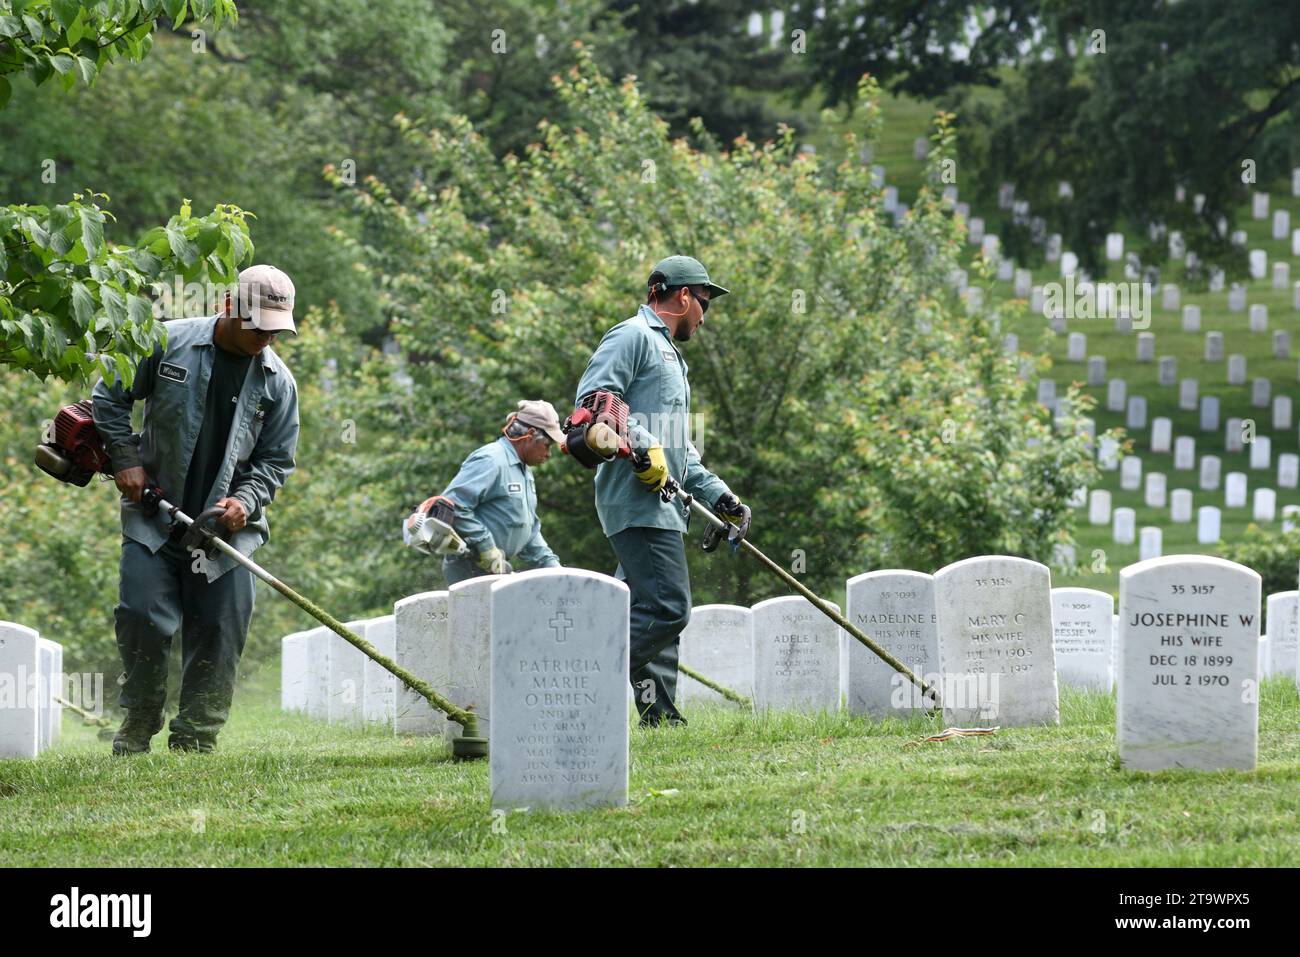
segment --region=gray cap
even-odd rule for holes
[[[515,415],[517,421],[524,424],[541,430],[556,443],[562,443],[565,437],[560,428],[560,421],[557,413],[552,404],[544,400],[521,400],[518,404],[518,409]]]
[[[296,327],[292,316],[295,299],[295,287],[287,275],[276,267],[259,263],[240,272],[238,279],[239,297],[239,315],[248,320],[253,328],[260,331],[288,331],[296,334]]]

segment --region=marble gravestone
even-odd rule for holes
[[[328,719],[330,723],[362,723],[364,718],[365,654],[336,633],[329,631],[329,694]],[[346,627],[363,639],[369,640],[367,634],[368,620],[360,620],[346,623]]]
[[[489,756],[492,808],[538,808],[558,810],[627,805],[628,793],[629,742],[629,592],[626,585],[606,575],[574,568],[544,568],[490,579],[488,614],[491,622]]]
[[[281,711],[306,711],[307,693],[307,667],[308,655],[307,632],[299,632],[284,637],[281,641]]]
[[[846,584],[846,618],[870,638],[908,666],[926,682],[938,673],[938,643],[933,576],[909,570],[879,570],[852,577]],[[924,710],[926,703],[915,684],[889,666],[853,636],[841,630],[840,671],[841,698],[850,714],[906,717]]]
[[[1297,680],[1297,599],[1298,591],[1292,590],[1270,594],[1267,599],[1267,632],[1269,655],[1267,666],[1260,673],[1267,675],[1282,675]]]
[[[38,750],[45,750],[57,743],[61,735],[62,706],[57,699],[63,697],[62,662],[62,646],[42,637],[39,641],[38,663],[40,670],[38,688],[39,702]]]
[[[35,630],[13,622],[0,621],[0,688],[8,699],[0,709],[0,758],[35,758],[39,752],[40,700],[35,688],[38,682],[40,638]]]
[[[754,666],[752,613],[748,607],[724,604],[709,604],[692,609],[690,622],[680,635],[680,662],[739,694],[752,698]],[[677,703],[695,701],[734,706],[729,700],[684,674],[678,674]]]
[[[304,640],[306,651],[303,703],[307,717],[319,720],[328,720],[330,699],[329,685],[330,677],[330,658],[332,630],[325,626],[320,626],[305,633]]]
[[[395,634],[395,660],[401,666],[427,682],[439,693],[447,694],[450,683],[450,638],[447,590],[420,593],[402,599],[394,604]],[[423,696],[399,683],[395,700],[394,729],[398,735],[445,735],[447,720],[445,715],[430,705]]]
[[[1258,734],[1258,696],[1256,688],[1259,648],[1261,577],[1252,569],[1217,557],[1177,554],[1131,565],[1120,571],[1120,623],[1117,714],[1117,739],[1122,768],[1153,771],[1171,768],[1253,770],[1256,765]]]
[[[754,684],[754,705],[756,710],[835,711],[839,705],[840,629],[834,622],[802,596],[783,596],[762,601],[753,606]]]
[[[490,669],[492,628],[491,587],[505,576],[488,575],[468,579],[451,585],[448,590],[449,650],[449,683],[446,695],[454,704],[477,713],[479,720],[479,737],[489,737],[491,681]],[[449,721],[444,724],[447,741],[463,735],[461,724]]]
[[[944,708],[944,720],[948,725],[1023,726],[1059,723],[1058,691],[1053,643],[1049,569],[1040,563],[1009,556],[978,556],[950,564],[935,573],[935,586],[941,680],[940,694]]]
[[[367,657],[364,664],[363,689],[363,713],[365,721],[393,726],[396,686],[396,679],[394,675],[376,662]],[[395,657],[395,638],[394,615],[375,617],[368,622],[366,639],[377,651],[391,660]]]
[[[1088,588],[1052,588],[1051,593],[1054,648],[1058,681],[1064,685],[1108,693],[1113,683],[1112,624],[1114,601],[1111,594]]]

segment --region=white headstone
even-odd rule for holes
[[[40,637],[38,641],[38,674],[36,691],[39,697],[38,708],[38,751],[49,749],[56,741],[56,724],[61,722],[61,706],[55,699],[61,695],[62,650],[59,644]]]
[[[1300,456],[1293,453],[1285,453],[1278,456],[1277,483],[1279,487],[1294,489],[1300,481]]]
[[[1252,380],[1252,389],[1251,396],[1252,406],[1256,408],[1265,408],[1269,405],[1271,389],[1271,381],[1263,377],[1258,377]]]
[[[1112,620],[1114,612],[1114,600],[1108,593],[1086,588],[1052,588],[1051,593],[1054,649],[1058,679],[1061,684],[1108,694],[1112,683]]]
[[[1244,310],[1246,305],[1246,291],[1243,285],[1239,283],[1233,283],[1228,292],[1228,300],[1229,310],[1235,312],[1239,312]]]
[[[443,589],[415,594],[399,600],[394,606],[395,632],[395,658],[397,663],[444,695],[450,691],[450,632],[448,607],[449,593]],[[446,736],[446,715],[430,705],[423,696],[401,684],[396,691],[394,730],[398,735]]]
[[[1291,504],[1282,506],[1282,532],[1284,533],[1292,531],[1300,525],[1300,505]]]
[[[1250,274],[1252,279],[1262,279],[1266,278],[1268,266],[1268,259],[1267,252],[1262,249],[1251,249],[1248,255]]]
[[[1134,430],[1145,429],[1147,422],[1147,401],[1145,397],[1139,396],[1133,396],[1128,399],[1126,417],[1126,427]]]
[[[1121,488],[1126,491],[1135,491],[1141,486],[1142,466],[1142,460],[1135,455],[1128,455],[1121,460]]]
[[[725,604],[711,604],[693,608],[688,626],[680,634],[680,662],[739,694],[753,698],[753,627],[751,610],[747,607]],[[696,701],[728,706],[729,701],[710,688],[681,673],[678,680],[677,703]]]
[[[763,601],[753,606],[754,664],[754,705],[756,710],[835,711],[839,703],[839,684],[840,628],[802,596],[784,596]]]
[[[1261,671],[1265,675],[1283,675],[1294,679],[1297,673],[1297,591],[1289,590],[1268,595],[1267,603],[1267,628],[1269,655],[1267,666]]]
[[[328,719],[330,723],[361,724],[364,718],[365,654],[332,630],[329,634],[329,696]],[[346,623],[346,627],[362,639],[367,639],[367,620],[357,620]]]
[[[1108,490],[1100,489],[1094,489],[1089,492],[1089,525],[1102,526],[1110,524],[1111,508],[1111,494]]]
[[[1268,218],[1269,208],[1269,194],[1265,192],[1256,192],[1252,194],[1252,215],[1255,220],[1264,220]]]
[[[1104,384],[1106,380],[1106,359],[1102,356],[1092,356],[1087,359],[1088,365],[1088,384],[1091,386],[1099,386]]]
[[[1061,254],[1060,263],[1061,276],[1066,277],[1075,274],[1078,268],[1078,258],[1076,254],[1071,251],[1065,251]]]
[[[980,217],[971,217],[968,222],[968,240],[972,243],[980,243],[984,237],[984,220]]]
[[[1145,363],[1154,361],[1155,353],[1155,337],[1153,333],[1149,332],[1140,332],[1137,337],[1136,350],[1136,361]]]
[[[1228,419],[1225,429],[1225,452],[1243,452],[1243,422],[1241,418],[1232,417]]]
[[[1100,468],[1105,471],[1113,471],[1118,468],[1119,458],[1119,442],[1113,437],[1103,437],[1099,443],[1098,462]]]
[[[1200,427],[1202,432],[1216,432],[1220,425],[1220,402],[1217,396],[1205,396],[1201,398],[1200,409]]]
[[[1124,237],[1122,233],[1108,233],[1106,239],[1106,256],[1109,261],[1119,261],[1123,259],[1124,255]]]
[[[1134,508],[1120,507],[1113,510],[1113,517],[1112,538],[1115,543],[1129,545],[1134,543],[1136,531],[1136,514]]]
[[[299,632],[284,637],[281,641],[281,710],[286,712],[299,711],[306,711],[308,686],[307,677],[308,653],[307,632]]]
[[[1149,508],[1165,508],[1167,499],[1167,480],[1165,474],[1156,472],[1148,472],[1145,477],[1144,488],[1144,504]]]
[[[306,649],[305,712],[308,717],[323,721],[328,720],[331,699],[330,688],[330,656],[333,632],[325,626],[321,626],[307,632],[305,638]]]
[[[1221,540],[1221,513],[1217,507],[1209,506],[1202,506],[1197,511],[1197,543],[1202,544],[1214,544]]]
[[[1172,420],[1164,416],[1155,418],[1152,422],[1151,443],[1151,452],[1156,453],[1168,453],[1171,447],[1172,435]]]
[[[1115,378],[1108,381],[1107,402],[1107,411],[1121,412],[1125,410],[1127,396],[1126,389],[1126,383],[1124,379]]]
[[[1272,398],[1272,428],[1276,431],[1286,431],[1292,427],[1292,401],[1289,396],[1279,395]]]
[[[1271,437],[1257,434],[1250,448],[1250,466],[1251,470],[1264,469],[1269,469],[1271,464]]]
[[[1158,384],[1161,386],[1172,386],[1176,384],[1177,378],[1177,365],[1175,357],[1163,356],[1158,361]]]
[[[1254,570],[1215,557],[1179,554],[1129,566],[1120,571],[1120,633],[1117,714],[1117,735],[1121,764],[1126,769],[1154,771],[1171,768],[1252,770],[1257,762],[1258,698],[1256,692],[1261,578]]]
[[[1032,287],[1032,273],[1029,269],[1015,269],[1014,280],[1014,295],[1018,298],[1030,298]]]
[[[1273,336],[1273,357],[1277,359],[1289,359],[1291,347],[1290,334],[1287,330],[1275,330]]]
[[[1269,488],[1257,488],[1254,493],[1253,500],[1253,519],[1258,522],[1272,523],[1276,517],[1276,491]]]
[[[1190,523],[1192,519],[1193,507],[1193,493],[1187,489],[1174,489],[1170,494],[1171,522],[1181,524]]]
[[[488,618],[492,624],[489,751],[492,808],[572,809],[626,805],[628,796],[629,648],[629,592],[626,585],[608,576],[575,568],[543,568],[489,579]],[[456,629],[456,585],[449,593],[452,628]]]
[[[365,663],[363,713],[366,721],[393,726],[395,709],[396,680],[393,674],[368,657]],[[395,639],[394,616],[388,615],[371,619],[368,624],[366,638],[379,652],[391,660],[395,654]]]
[[[1257,303],[1249,305],[1249,330],[1253,333],[1261,333],[1267,330],[1268,322],[1267,306]]]
[[[960,726],[981,725],[1023,726],[1059,723],[1056,669],[1053,647],[1049,568],[1039,563],[1009,556],[978,556],[940,568],[935,577],[942,697],[945,723]]]
[[[880,570],[855,576],[846,582],[847,619],[928,682],[939,672],[937,624],[933,576],[908,570]],[[847,632],[841,632],[840,681],[842,698],[849,713],[877,717],[906,717],[924,709],[925,703],[912,682],[898,673]]]
[[[1224,346],[1223,333],[1219,331],[1209,331],[1205,333],[1204,352],[1204,360],[1208,362],[1215,362],[1222,361],[1224,356]]]
[[[1248,482],[1246,474],[1241,472],[1229,472],[1226,477],[1225,486],[1225,506],[1229,508],[1240,508],[1245,507],[1246,503]]]
[[[1162,288],[1161,307],[1166,311],[1174,311],[1179,309],[1180,303],[1180,290],[1178,286],[1174,284],[1164,284]]]
[[[1221,480],[1221,460],[1218,456],[1206,455],[1201,458],[1199,488],[1204,491],[1213,491],[1219,488]]]
[[[1229,385],[1244,385],[1246,377],[1246,359],[1244,355],[1238,354],[1228,356],[1227,377]]]
[[[1290,230],[1289,211],[1285,209],[1278,209],[1273,212],[1272,227],[1272,238],[1275,240],[1287,240]]]
[[[1198,390],[1198,379],[1181,379],[1179,385],[1179,409],[1183,411],[1195,411],[1198,406],[1197,400]]]
[[[1283,261],[1273,263],[1272,270],[1272,288],[1276,290],[1284,290],[1288,288],[1290,284],[1290,263]]]
[[[1157,526],[1144,526],[1139,531],[1139,555],[1142,562],[1162,555],[1162,529]]]
[[[35,630],[13,622],[0,621],[0,685],[5,686],[8,699],[0,709],[0,758],[35,758],[39,751],[39,735],[41,702],[38,692],[39,674],[39,635]]]
[[[1183,331],[1195,332],[1200,330],[1201,322],[1201,309],[1199,305],[1188,304],[1183,307],[1182,327]]]
[[[1174,470],[1189,470],[1194,467],[1195,459],[1195,438],[1182,436],[1175,439],[1174,448]]]
[[[504,576],[482,576],[451,584],[448,590],[449,664],[449,683],[447,696],[453,703],[478,715],[479,737],[489,737],[490,727],[492,681],[490,669],[493,626],[492,586]],[[463,735],[462,725],[448,720],[445,725],[445,734],[450,741]],[[554,582],[559,587],[571,584],[566,580]]]

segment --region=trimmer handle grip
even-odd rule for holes
[[[141,494],[140,502],[143,506],[147,514],[151,517],[156,515],[164,498],[162,488],[152,483],[145,486]]]

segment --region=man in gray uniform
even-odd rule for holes
[[[92,391],[95,424],[107,447],[121,498],[123,534],[115,634],[123,664],[120,702],[128,714],[112,745],[114,754],[144,753],[163,724],[168,662],[173,635],[182,632],[182,671],[179,712],[171,723],[170,748],[210,752],[229,714],[238,664],[244,648],[254,603],[254,575],[223,554],[209,560],[198,550],[188,554],[179,545],[182,527],[169,536],[161,518],[149,515],[139,501],[150,481],[192,518],[213,505],[226,509],[220,519],[234,548],[247,556],[270,536],[265,510],[293,468],[299,427],[296,381],[269,344],[279,333],[297,333],[293,321],[294,287],[288,276],[272,266],[256,265],[240,273],[237,304],[229,294],[219,316],[167,321],[167,345],[140,364],[130,389],[101,380]],[[145,400],[142,431],[134,434],[130,420],[134,402]]]
[[[443,495],[455,504],[454,530],[472,550],[470,555],[450,555],[443,559],[443,572],[449,584],[482,575],[511,572],[513,561],[520,560],[534,567],[558,567],[561,563],[542,536],[532,467],[548,460],[553,442],[564,441],[556,411],[549,402],[538,400],[519,401],[517,411],[510,415],[500,437],[470,454]]]
[[[621,459],[598,466],[595,481],[597,514],[619,562],[615,575],[630,587],[630,674],[642,725],[685,724],[675,705],[680,633],[691,617],[691,591],[683,538],[689,515],[678,502],[664,503],[657,494],[670,474],[691,494],[734,525],[748,520],[748,510],[721,479],[705,467],[689,437],[690,395],[687,364],[678,347],[691,339],[703,323],[710,302],[729,291],[711,281],[702,263],[688,256],[671,256],[656,264],[647,282],[647,301],[634,316],[612,327],[604,336],[588,364],[577,391],[577,402],[596,390],[618,393],[629,406],[629,445],[644,456],[646,467],[636,473]]]

